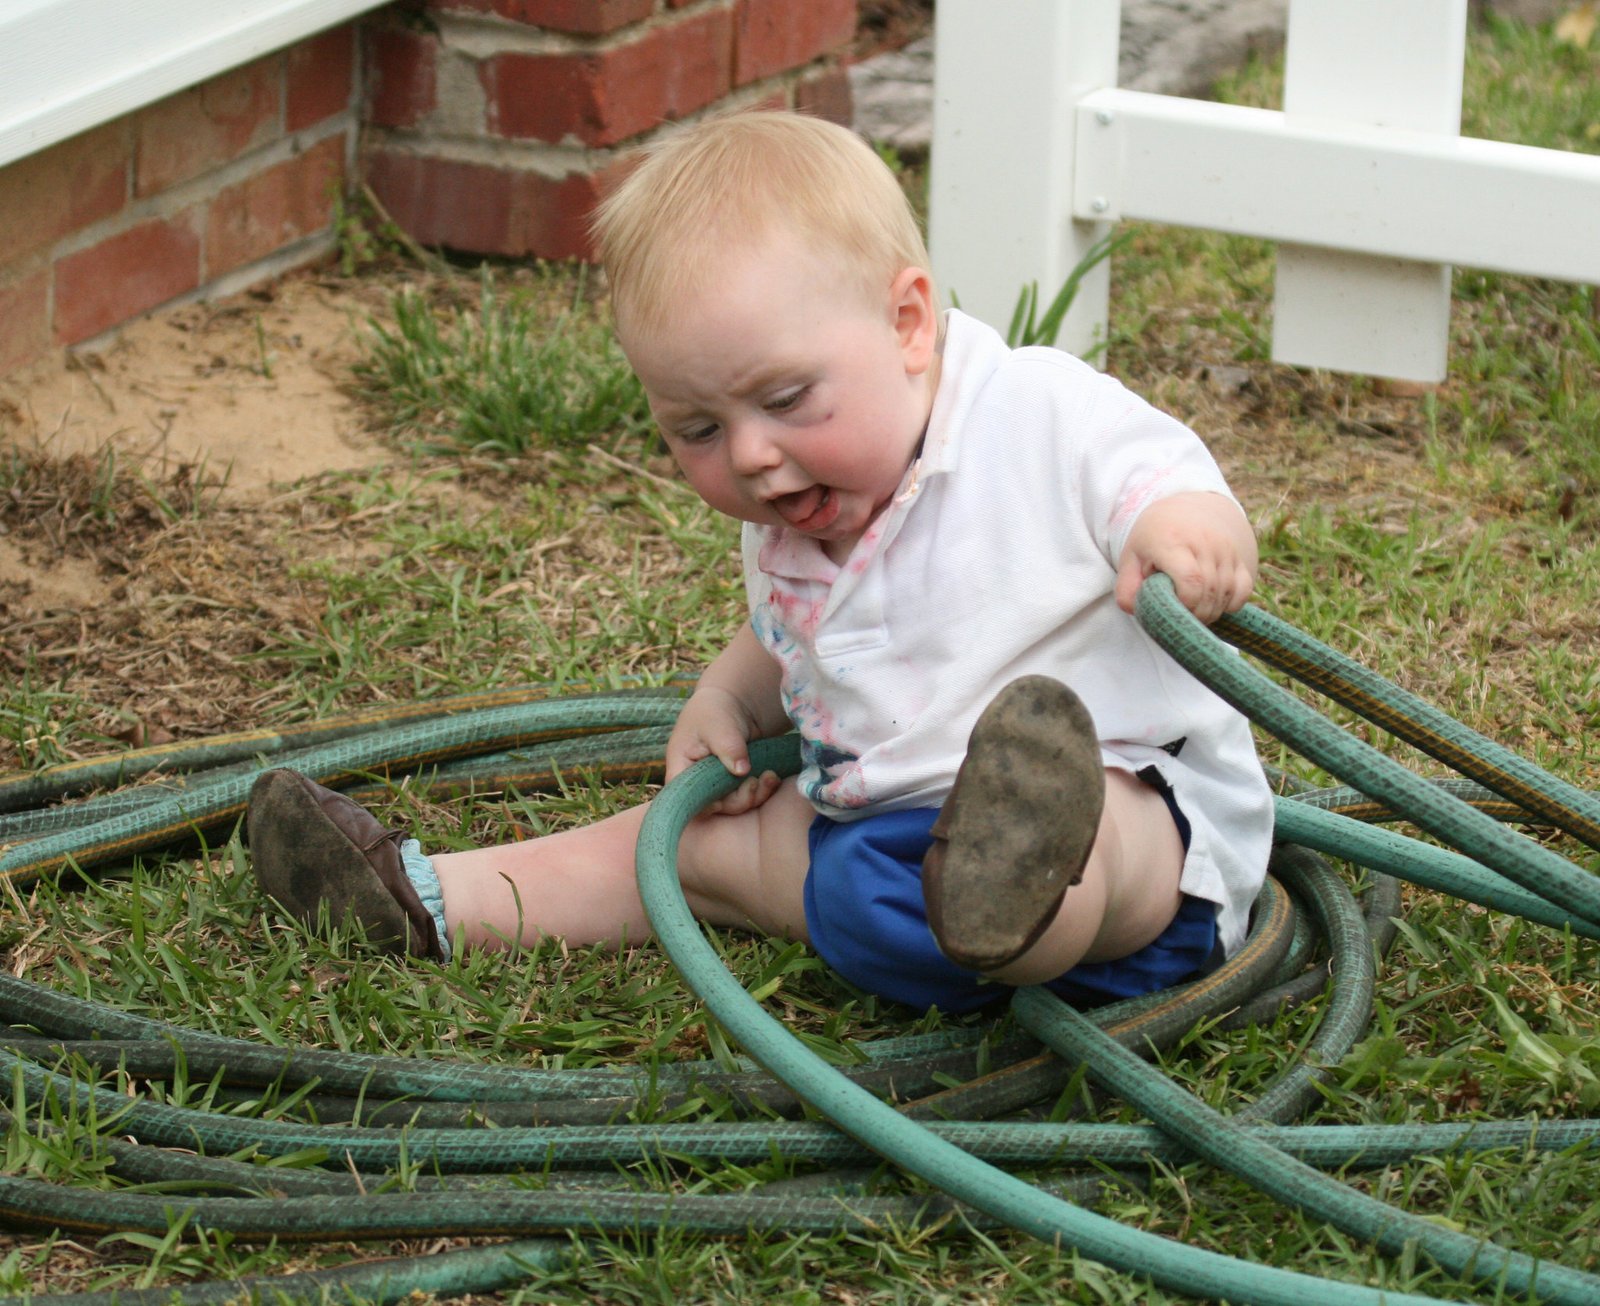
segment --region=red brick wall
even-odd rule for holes
[[[856,28],[856,0],[430,0],[426,26],[394,12],[366,29],[368,129],[363,150],[363,173],[391,217],[422,243],[503,256],[586,257],[588,214],[608,183],[626,169],[631,150],[662,125],[718,108],[750,104],[784,105],[849,121],[849,86],[840,56]]]
[[[57,347],[81,343],[160,305],[206,287],[247,283],[323,253],[331,246],[336,199],[344,187],[357,132],[357,31],[348,23],[0,168],[0,371],[10,370]]]
[[[722,107],[781,104],[847,121],[851,110],[842,54],[856,27],[856,0],[408,0],[294,45],[0,168],[0,372],[84,341],[177,298],[236,288],[326,254],[334,244],[337,199],[349,184],[351,159],[393,219],[420,242],[478,254],[562,258],[587,256],[586,217],[609,182],[626,170],[632,150],[664,124]]]

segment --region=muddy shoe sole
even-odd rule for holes
[[[441,958],[437,929],[405,872],[399,848],[403,832],[388,829],[357,804],[289,769],[264,771],[252,785],[247,818],[247,835],[256,876],[263,889],[294,918],[313,926],[324,912],[334,925],[353,920],[361,925],[369,942],[390,951]]]
[[[923,889],[928,921],[941,951],[956,964],[985,973],[998,969],[1028,950],[1052,921],[1067,889],[1078,882],[1097,835],[1105,791],[1104,767],[1092,718],[1076,694],[1058,680],[1030,675],[1009,683],[982,713],[970,736],[967,755],[932,830],[936,839],[923,860]]]

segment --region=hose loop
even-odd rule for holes
[[[1416,1248],[1455,1274],[1549,1301],[1600,1304],[1600,1279],[1420,1219],[1359,1194],[1323,1173],[1470,1147],[1593,1148],[1600,1121],[1510,1121],[1419,1126],[1295,1125],[1320,1100],[1371,1018],[1377,964],[1394,935],[1402,880],[1586,938],[1600,937],[1600,880],[1504,823],[1545,822],[1597,847],[1600,803],[1254,607],[1205,628],[1180,606],[1166,577],[1154,576],[1140,589],[1137,617],[1177,662],[1347,787],[1317,791],[1289,782],[1275,804],[1278,843],[1245,947],[1217,973],[1170,991],[1080,1014],[1039,989],[1018,991],[1011,1006],[1020,1030],[1001,1039],[982,1026],[868,1044],[858,1065],[831,1068],[794,1039],[726,970],[684,901],[674,863],[684,824],[736,781],[708,760],[668,784],[650,809],[638,846],[639,886],[662,949],[751,1064],[681,1063],[593,1070],[540,1069],[261,1046],[110,1008],[0,973],[0,1060],[28,1101],[75,1101],[97,1112],[106,1136],[96,1141],[122,1188],[101,1193],[0,1176],[0,1221],[68,1230],[167,1232],[174,1217],[256,1238],[352,1238],[473,1232],[512,1240],[447,1254],[262,1279],[260,1291],[401,1301],[412,1292],[491,1292],[571,1264],[571,1231],[868,1229],[874,1219],[1020,1230],[1184,1294],[1240,1302],[1376,1306],[1432,1301],[1237,1260],[1124,1227],[1064,1198],[1089,1182],[1063,1168],[1128,1169],[1201,1157],[1389,1253]],[[668,688],[562,696],[532,685],[121,754],[0,780],[0,873],[14,885],[68,866],[92,868],[236,824],[262,756],[369,800],[403,781],[447,794],[554,785],[560,769],[588,765],[614,780],[656,777],[684,681]],[[1315,1034],[1257,1098],[1224,1115],[1197,1101],[1141,1058],[1173,1052],[1199,1023],[1226,1028],[1322,998]],[[159,1078],[178,1064],[217,1083],[216,1102],[235,1110],[270,1085],[301,1090],[330,1125],[189,1110],[111,1090],[72,1071],[83,1061]],[[716,1197],[641,1191],[617,1170],[685,1157],[753,1166],[778,1153],[825,1171]],[[1224,639],[1459,771],[1463,779],[1425,780],[1326,721],[1222,643]],[[1149,1116],[1151,1125],[1051,1124],[1002,1118],[1057,1095],[1081,1070]],[[755,1118],[721,1123],[617,1123],[643,1103],[680,1103],[702,1089],[743,1104]],[[235,1299],[245,1283],[34,1297],[34,1303]],[[936,1191],[882,1197],[861,1191],[857,1177],[883,1157]],[[800,765],[796,739],[755,742],[752,766],[791,775]],[[383,1192],[386,1172],[420,1161],[431,1174],[410,1192]],[[324,1168],[297,1171],[230,1158],[323,1154]],[[1325,856],[1368,870],[1361,902]],[[1375,823],[1411,820],[1446,846],[1421,843]],[[67,795],[140,777],[148,782],[73,803]],[[504,1175],[544,1174],[543,1191],[510,1186]],[[1049,1170],[1036,1187],[1001,1167]]]

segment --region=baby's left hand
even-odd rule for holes
[[[1219,494],[1192,491],[1162,499],[1142,511],[1127,539],[1120,560],[1115,594],[1119,606],[1131,613],[1140,584],[1156,570],[1171,577],[1178,599],[1199,619],[1209,624],[1225,613],[1236,611],[1247,601],[1253,589],[1257,567],[1257,548],[1252,528],[1236,504]]]

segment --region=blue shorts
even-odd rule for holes
[[[1007,996],[1010,988],[950,962],[939,949],[927,922],[921,886],[921,863],[938,809],[916,809],[885,813],[846,823],[818,815],[809,829],[810,865],[803,892],[812,948],[839,974],[862,989],[921,1010],[931,1006],[957,1013],[971,1011]],[[1080,1008],[1156,991],[1207,972],[1220,962],[1214,903],[1185,895],[1174,919],[1156,940],[1126,957],[1110,962],[1080,964],[1043,986]],[[1187,848],[1190,827],[1158,776],[1154,786],[1164,795]]]

